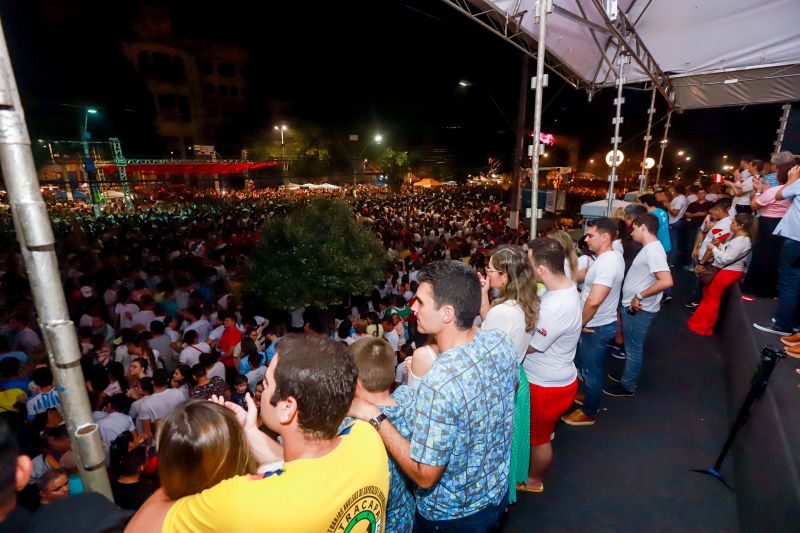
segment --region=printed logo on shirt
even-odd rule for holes
[[[547,330],[544,328],[537,328],[537,333],[542,336],[545,337],[547,336]]]
[[[340,532],[347,533],[354,531],[365,531],[371,533],[377,533],[381,531],[386,506],[385,495],[377,486],[368,486],[360,489],[353,494],[340,509],[327,529],[328,533]]]

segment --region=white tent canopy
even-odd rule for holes
[[[668,93],[674,90],[674,105],[685,109],[800,100],[800,0],[553,0],[554,10],[547,17],[547,38],[548,66],[573,84],[592,90],[614,84],[617,78],[615,58],[622,47],[619,36],[624,35],[634,60],[624,69],[626,83],[655,81]],[[537,0],[445,0],[533,55],[538,28],[535,18]],[[614,22],[610,22],[603,7],[607,3],[616,3],[622,13]]]

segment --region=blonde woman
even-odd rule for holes
[[[228,478],[255,472],[258,466],[250,451],[242,426],[233,411],[216,402],[195,400],[184,404],[160,421],[157,436],[160,488],[147,500],[128,525],[126,531],[130,533],[160,531],[167,512],[174,501],[188,495],[199,493]]]
[[[518,356],[520,380],[515,399],[515,416],[509,480],[509,503],[516,502],[516,483],[526,483],[528,479],[528,471],[530,448],[530,393],[522,366],[538,317],[540,300],[538,295],[534,273],[526,254],[520,246],[501,246],[492,254],[486,272],[486,277],[481,277],[482,289],[482,300],[480,312],[483,330],[499,329],[507,333],[514,346]],[[500,289],[500,296],[490,303],[489,294],[491,289]]]

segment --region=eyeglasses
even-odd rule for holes
[[[497,273],[504,273],[504,272],[499,270],[488,267],[486,267],[485,270],[488,274],[490,272]]]

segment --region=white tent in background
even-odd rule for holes
[[[606,210],[608,206],[608,201],[605,199],[595,201],[586,203],[581,206],[580,214],[583,218],[588,220],[600,218],[606,216]],[[618,199],[614,199],[612,205],[612,213],[618,209],[627,207],[631,203]]]
[[[289,183],[289,184],[285,186],[290,190],[296,190],[301,188],[301,186],[297,184],[293,183]]]
[[[319,188],[320,186],[316,184],[310,183],[306,183],[300,186],[303,188],[307,188],[305,189],[313,190]]]
[[[318,188],[326,190],[333,190],[340,189],[340,187],[329,183],[325,183],[320,185],[319,184]]]
[[[124,198],[124,194],[122,192],[114,190],[108,190],[103,193],[104,197],[108,199],[113,199]]]

